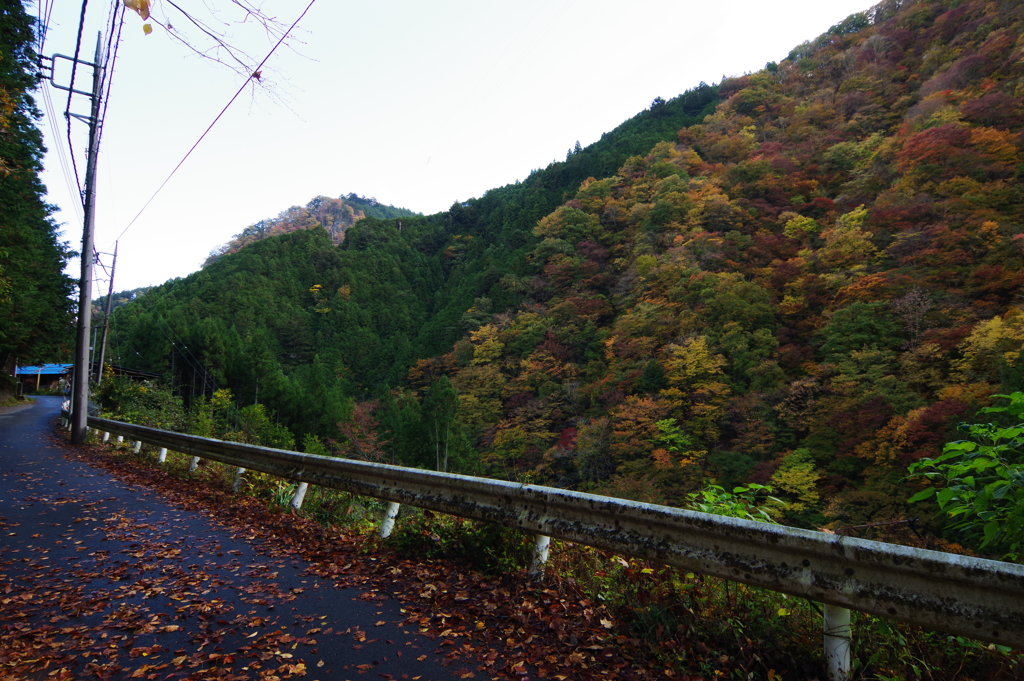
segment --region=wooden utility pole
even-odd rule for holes
[[[95,380],[97,385],[101,385],[106,349],[107,338],[109,331],[109,322],[112,305],[112,296],[114,288],[114,278],[116,271],[116,266],[118,243],[115,241],[115,247],[111,269],[109,286],[104,315],[104,321],[100,344]]]

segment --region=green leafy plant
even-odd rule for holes
[[[754,483],[749,484],[735,487],[731,493],[717,485],[710,485],[699,491],[689,494],[685,506],[689,509],[712,514],[770,523],[776,523],[765,507],[765,502],[785,506],[785,502],[769,495],[773,492],[771,487]]]
[[[296,487],[296,483],[273,476],[269,474],[257,471],[246,471],[245,480],[249,493],[258,498],[266,500],[271,508],[286,510],[288,509]]]
[[[909,466],[910,477],[921,477],[933,484],[908,499],[912,503],[934,498],[942,512],[953,521],[950,527],[980,541],[980,547],[1000,550],[1007,559],[1018,560],[1024,551],[1024,455],[1021,450],[1024,445],[1024,393],[1016,392],[1007,395],[994,395],[1009,403],[982,409],[981,413],[997,415],[996,420],[1004,420],[1008,417],[1017,422],[1014,426],[991,423],[962,424],[959,428],[968,434],[967,439],[946,443],[941,456],[934,459],[923,459]]]

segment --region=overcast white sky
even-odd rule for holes
[[[319,195],[338,196],[352,192],[428,214],[518,180],[564,155],[578,140],[584,147],[647,106],[654,97],[670,98],[689,88],[758,69],[855,12],[867,9],[872,0],[634,0],[628,3],[605,0],[464,0],[351,2],[318,0],[297,28],[292,49],[279,48],[262,73],[271,90],[242,95],[128,231],[128,225],[243,82],[239,75],[190,53],[158,27],[146,37],[139,16],[127,14],[102,141],[98,183],[96,247],[109,253],[120,236],[116,290],[157,284],[195,271],[210,251],[252,223]],[[46,115],[42,124],[49,150],[44,178],[71,247],[81,248],[81,211],[56,151],[68,147],[63,116],[67,94],[50,88],[56,127]],[[271,49],[265,35],[231,23],[239,16],[228,0],[176,0],[183,8],[205,13],[205,4],[222,8],[217,16],[234,40],[260,59]],[[80,4],[56,0],[44,53],[73,54]],[[262,8],[287,26],[298,17],[308,0],[263,0]],[[90,59],[110,4],[89,4],[84,55]],[[80,173],[84,176],[86,125],[73,121],[72,136]],[[183,32],[187,26],[156,0],[156,17],[167,16]],[[106,292],[106,281],[95,282],[94,297]],[[88,104],[80,97],[74,110],[85,113]],[[69,273],[78,277],[77,260]]]

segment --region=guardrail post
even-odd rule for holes
[[[116,439],[116,443],[122,443],[124,440],[123,436],[119,435],[118,435]]]
[[[136,441],[134,445],[133,451],[134,453],[138,453],[142,450],[141,449],[143,443],[140,441]]]
[[[393,529],[400,508],[400,504],[397,502],[389,502],[380,530],[380,538],[385,539],[389,537]]]
[[[102,442],[106,444],[109,440],[110,436],[110,432],[106,431],[103,431],[102,438]]]
[[[823,603],[824,637],[824,647],[826,666],[829,681],[848,681],[851,668],[851,613],[849,609]]]
[[[308,486],[308,482],[300,482],[297,486],[290,503],[291,508],[297,510],[301,508]]]
[[[548,559],[549,551],[550,537],[543,535],[536,535],[533,558],[528,575],[533,578],[541,577],[544,573],[544,567]]]
[[[247,469],[243,467],[238,467],[236,471],[232,486],[232,492],[236,493],[240,492],[242,484],[244,481],[244,475]]]
[[[158,454],[158,463],[162,464],[166,462],[167,450],[166,448],[160,448]]]
[[[189,473],[193,473],[197,470],[200,457],[198,456],[193,456],[190,463],[188,470]]]

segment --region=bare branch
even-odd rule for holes
[[[266,70],[255,71],[261,57],[247,50],[243,41],[233,36],[230,27],[235,26],[248,33],[251,43],[254,35],[262,47],[254,48],[261,53],[264,40],[274,43],[286,35],[287,26],[264,12],[258,4],[247,0],[231,0],[227,3],[213,3],[203,0],[198,3],[166,0],[161,19],[146,15],[152,24],[163,28],[171,38],[180,43],[197,56],[225,67],[265,90],[269,90]],[[167,14],[168,9],[180,14],[187,21],[175,20],[187,28],[175,27]],[[224,10],[227,6],[236,16],[226,20],[220,16]],[[146,2],[146,10],[156,10],[158,5],[152,1],[152,6]],[[292,40],[290,36],[284,44],[289,47]]]

